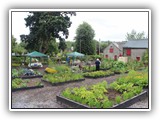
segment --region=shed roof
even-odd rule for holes
[[[125,43],[123,47],[124,48],[148,48],[148,39],[142,39],[140,40],[130,40]]]
[[[35,57],[46,57],[48,56],[44,54],[36,51],[26,54],[26,56]]]

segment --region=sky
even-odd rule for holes
[[[76,12],[76,16],[72,16],[71,18],[72,24],[70,28],[69,29],[69,36],[67,40],[65,41],[73,41],[73,40],[76,35],[76,30],[81,23],[86,22],[91,25],[91,26],[95,32],[95,36],[94,39],[102,41],[109,41],[107,40],[114,41],[125,41],[127,32],[130,33],[133,29],[137,31],[135,32],[143,32],[143,30],[146,36],[148,33],[148,13],[146,12],[121,12],[105,12],[99,11],[95,12],[89,11],[91,12]],[[20,39],[20,35],[23,34],[29,34],[29,28],[26,28],[24,18],[26,18],[28,14],[27,12],[12,12],[12,35],[16,38],[19,43]]]

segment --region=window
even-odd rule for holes
[[[109,50],[110,53],[113,53],[113,50],[112,45]]]
[[[139,61],[140,61],[140,57],[136,57],[136,60]]]
[[[126,55],[129,56],[131,55],[131,49],[126,49]]]

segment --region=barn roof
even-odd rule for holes
[[[123,47],[124,48],[148,48],[148,39],[141,39],[139,40],[130,40],[125,43]]]

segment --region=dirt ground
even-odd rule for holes
[[[70,87],[76,87],[88,85],[95,84],[104,80],[105,80],[109,83],[108,84],[112,82],[118,77],[121,75],[113,75],[115,76],[105,77],[107,78],[90,79],[86,78],[85,81],[71,83],[67,83],[63,85],[53,86],[48,83],[45,82],[41,82],[45,85],[44,86],[43,88],[32,89],[28,90],[24,90],[13,92],[12,93],[12,108],[65,108],[64,106],[57,103],[56,99],[56,95],[61,93],[65,88]],[[39,79],[41,78],[37,78],[35,79]]]

